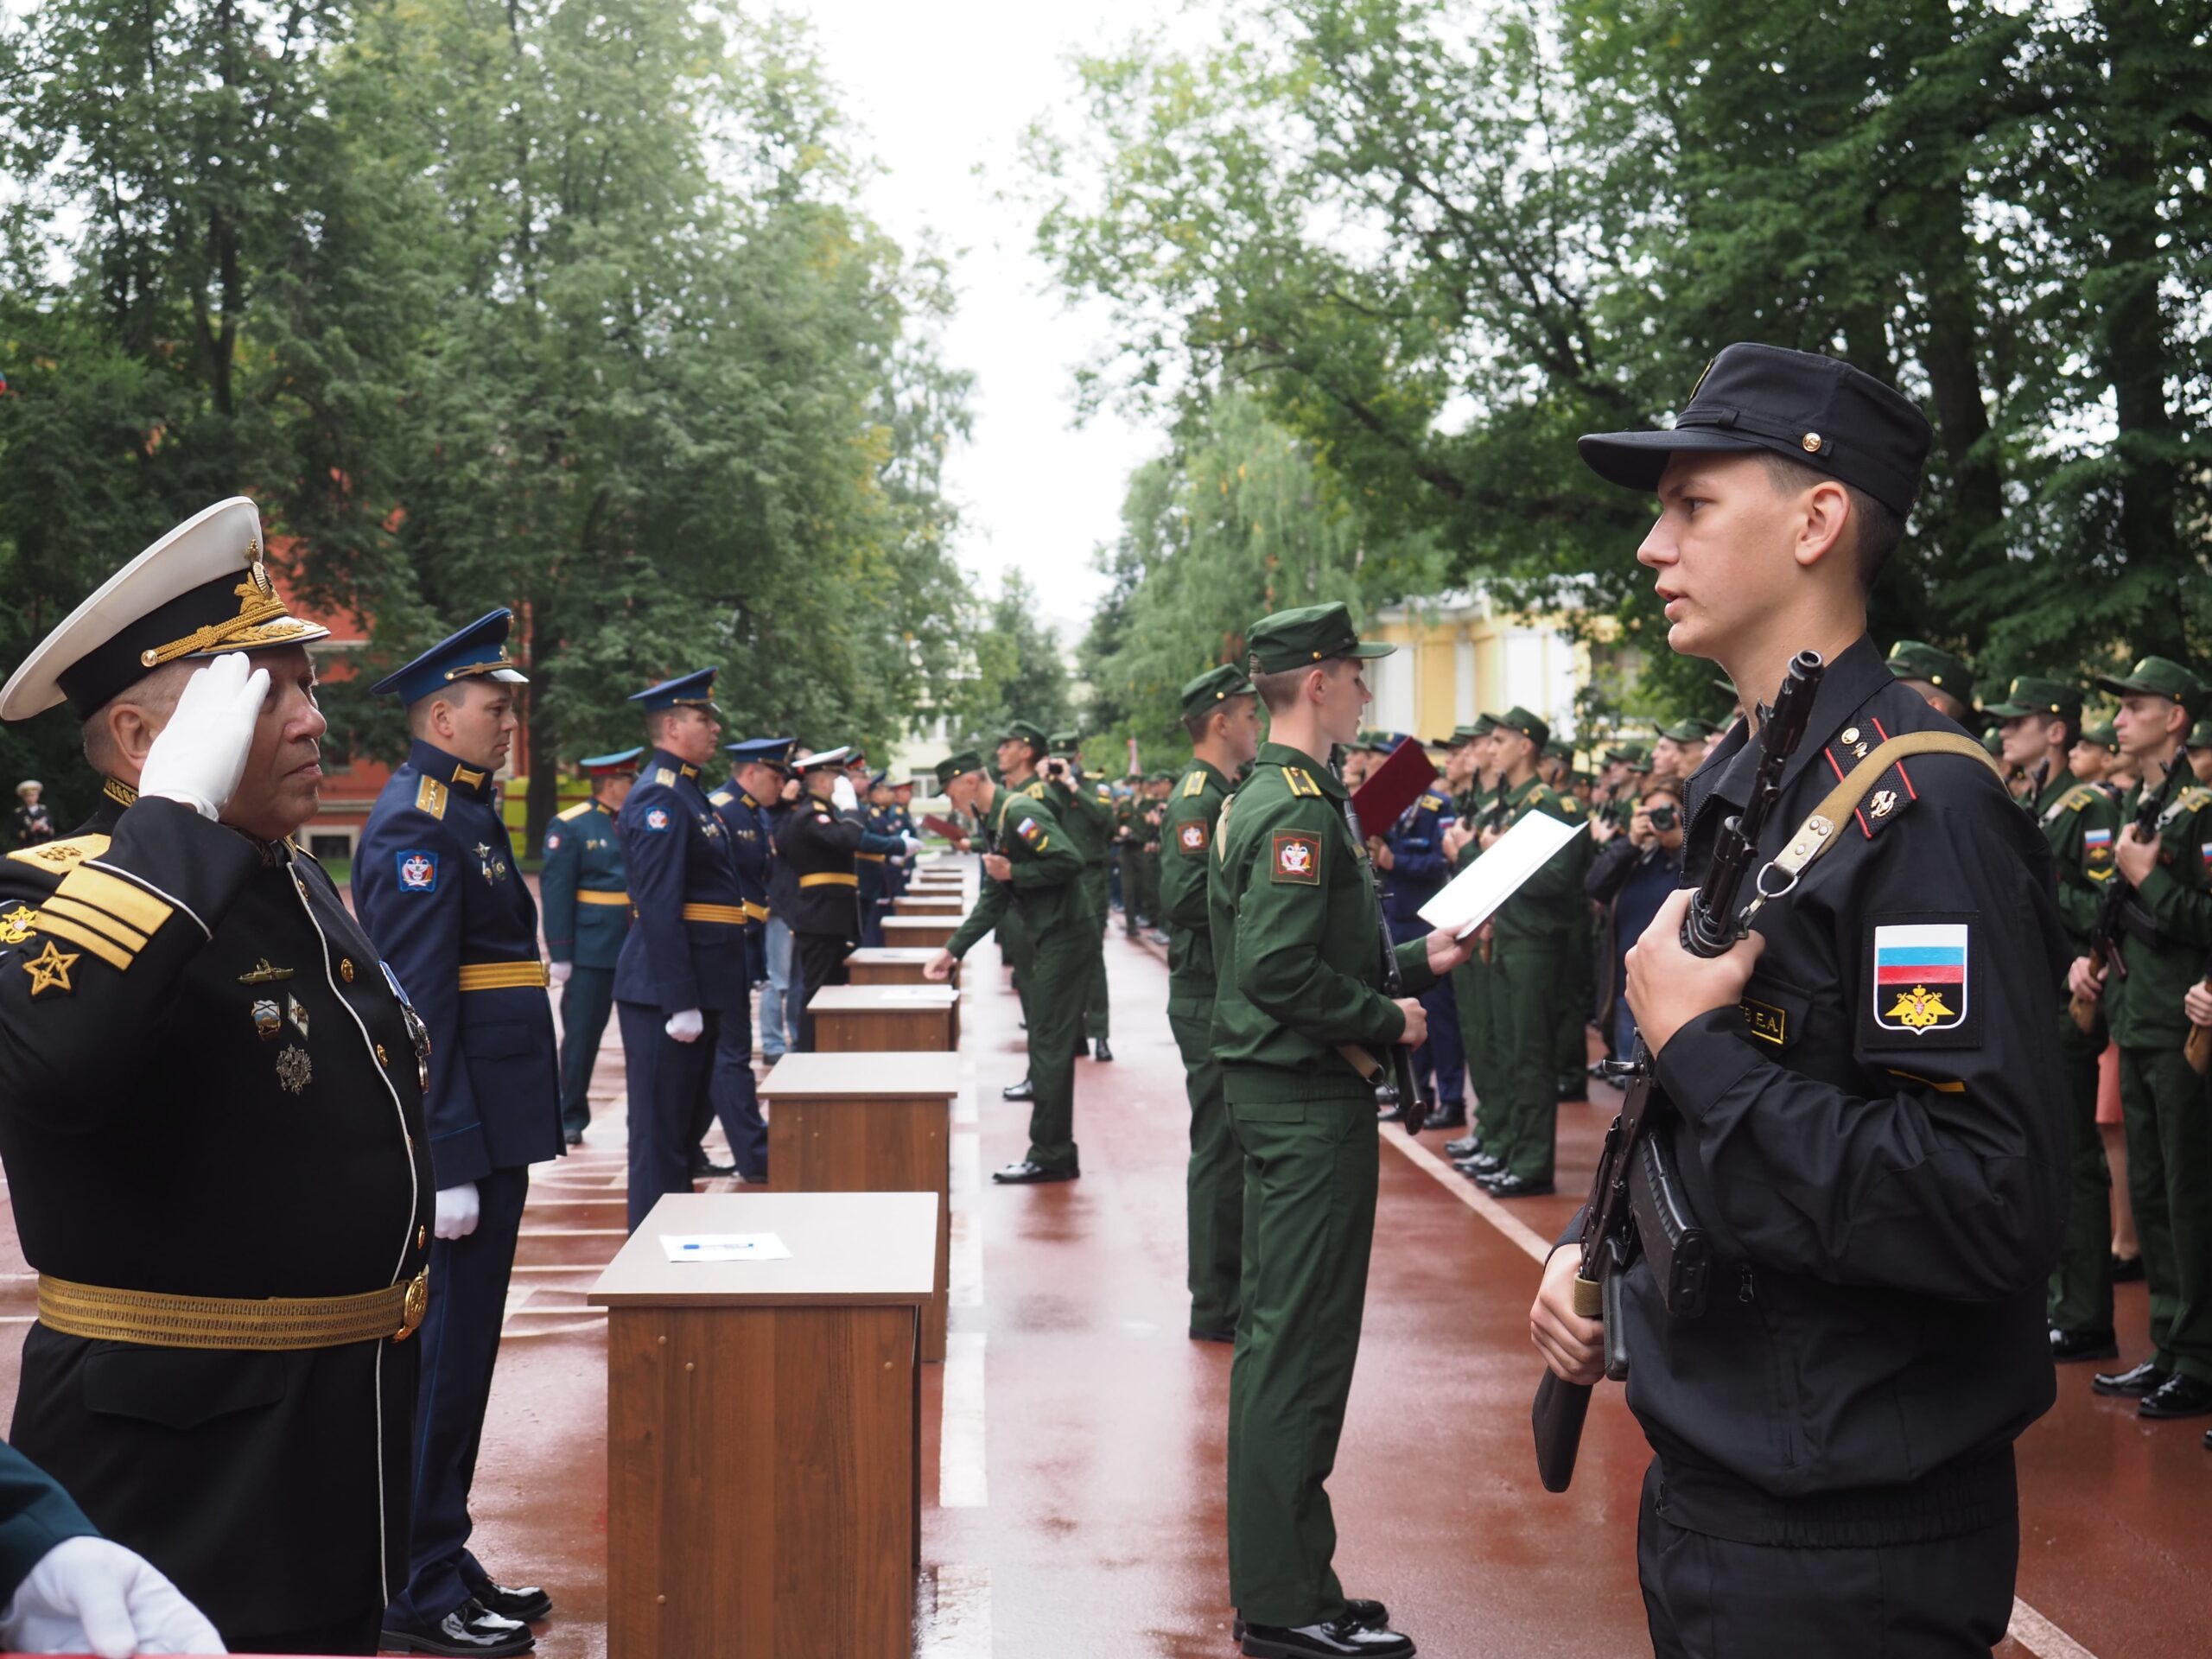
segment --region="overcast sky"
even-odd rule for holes
[[[975,437],[950,461],[950,485],[963,512],[963,558],[992,592],[1007,568],[1023,569],[1071,645],[1103,588],[1091,552],[1116,534],[1123,484],[1132,467],[1160,449],[1163,434],[1103,415],[1076,429],[1071,372],[1107,336],[1103,315],[1069,309],[1033,247],[1031,216],[1020,202],[1020,135],[1028,122],[1070,99],[1073,80],[1064,62],[1072,50],[1123,41],[1137,29],[1180,10],[1172,0],[810,0],[794,8],[811,21],[845,111],[867,134],[865,148],[886,170],[869,188],[869,208],[884,228],[911,246],[926,229],[953,259],[960,310],[944,342],[948,362],[976,372]]]

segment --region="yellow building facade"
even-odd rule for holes
[[[1543,717],[1561,739],[1576,735],[1576,692],[1589,681],[1592,667],[1590,648],[1574,639],[1558,617],[1503,611],[1484,592],[1451,594],[1382,608],[1364,632],[1399,647],[1393,656],[1370,663],[1369,678],[1375,697],[1369,721],[1376,728],[1406,733],[1433,743],[1484,712],[1502,713],[1517,704]]]

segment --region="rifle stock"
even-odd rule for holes
[[[2125,980],[2128,970],[2119,939],[2122,914],[2134,888],[2115,868],[2107,880],[2089,941],[2088,956],[2097,976],[2115,972]],[[2155,840],[2160,819],[2170,804],[2187,762],[2178,751],[2168,763],[2158,791],[2141,794],[2130,827],[2144,838]],[[2100,1015],[2099,1001],[2070,995],[2068,1011],[2083,1034],[2093,1034]]]

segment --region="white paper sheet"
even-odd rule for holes
[[[693,1235],[658,1235],[670,1262],[726,1262],[790,1259],[791,1252],[777,1234],[770,1233],[752,1234]]]
[[[1586,828],[1586,821],[1569,824],[1539,810],[1527,812],[1491,847],[1419,910],[1418,914],[1433,928],[1449,931],[1455,938],[1464,938],[1487,919],[1522,885]]]

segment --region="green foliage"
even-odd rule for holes
[[[994,746],[1012,720],[1027,720],[1052,735],[1074,726],[1076,718],[1062,646],[1055,629],[1039,621],[1037,597],[1023,575],[1009,570],[972,645],[973,672],[952,683],[941,707],[952,747],[976,747],[988,759]]]

